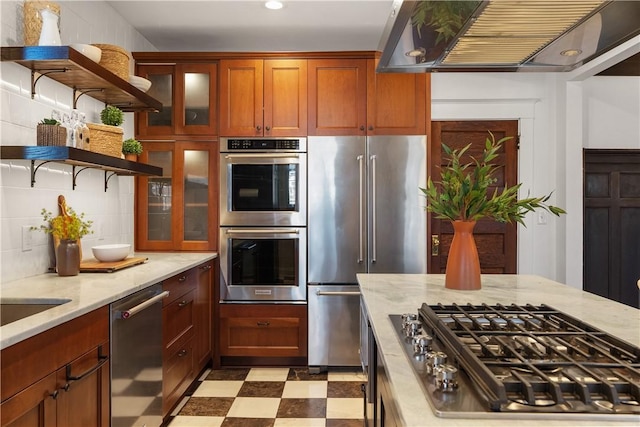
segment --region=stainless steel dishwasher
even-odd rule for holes
[[[111,314],[111,427],[146,427],[161,426],[162,420],[162,299],[169,295],[169,291],[162,291],[162,284],[157,284],[110,304]]]

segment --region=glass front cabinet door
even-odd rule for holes
[[[162,102],[163,108],[158,112],[142,112],[137,114],[138,135],[143,136],[196,135],[205,135],[214,136],[218,134],[217,123],[217,64],[171,64],[161,65],[137,64],[137,74],[151,81],[151,87],[147,93]]]
[[[142,141],[144,148],[140,161],[164,168],[162,177],[140,177],[136,199],[136,244],[138,250],[217,250],[217,183],[218,141],[188,142],[158,142]]]

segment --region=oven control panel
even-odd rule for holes
[[[276,151],[281,150],[300,150],[301,146],[300,139],[292,139],[227,139],[227,149],[231,151],[240,150],[272,150]]]

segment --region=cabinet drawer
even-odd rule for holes
[[[194,364],[193,341],[193,336],[191,335],[177,341],[176,345],[172,346],[172,352],[165,353],[165,358],[163,364],[163,411],[165,415],[171,410],[184,393],[189,386],[193,377],[192,371]]]
[[[197,278],[197,268],[191,269],[165,280],[163,283],[163,290],[169,291],[169,296],[163,300],[163,307],[165,307],[172,303],[188,292],[196,288]]]
[[[221,314],[219,335],[221,356],[288,357],[303,357],[307,355],[307,325],[306,306],[260,305],[221,305],[220,310]]]
[[[194,308],[195,292],[193,290],[183,295],[167,306],[163,308],[163,341],[166,350],[171,346],[182,336],[193,331]]]

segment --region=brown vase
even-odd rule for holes
[[[479,259],[476,244],[472,233],[476,223],[475,221],[458,221],[452,221],[454,231],[454,235],[448,256],[445,280],[445,286],[447,289],[462,290],[479,290],[481,287],[481,280]]]
[[[56,250],[56,265],[58,276],[74,276],[79,274],[80,260],[80,249],[76,240],[61,240]]]

